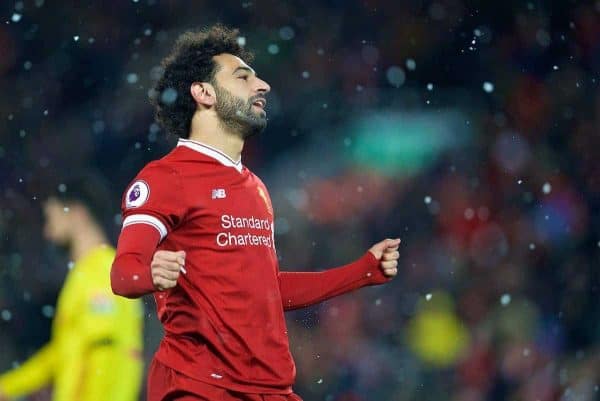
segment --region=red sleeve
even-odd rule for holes
[[[111,271],[111,286],[115,294],[131,298],[138,297],[155,291],[152,281],[150,266],[153,255],[158,245],[181,221],[186,212],[183,189],[179,175],[172,169],[160,162],[153,162],[146,166],[128,187],[122,199],[123,228],[118,242],[117,253]]]
[[[382,284],[390,280],[384,275],[379,266],[380,263],[371,252],[368,252],[355,262],[340,267],[329,269],[322,272],[278,272],[279,284],[284,310],[291,310],[306,307],[359,288],[370,285]]]
[[[153,226],[160,234],[161,240],[180,223],[186,212],[185,203],[185,193],[178,173],[163,163],[154,162],[145,167],[128,187],[123,197],[122,202],[123,228],[136,224],[143,224]]]
[[[111,269],[111,285],[112,289],[115,294],[130,298],[136,298],[155,291],[152,280],[150,266],[152,258],[160,239],[160,235],[158,231],[150,225],[144,224],[135,224],[123,229],[119,238],[116,256]]]

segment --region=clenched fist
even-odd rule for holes
[[[376,259],[380,261],[380,267],[384,275],[389,278],[396,277],[398,270],[397,270],[399,255],[398,249],[401,241],[398,237],[398,239],[386,239],[372,246],[369,250],[375,257]]]
[[[157,251],[154,255],[151,264],[151,273],[154,287],[161,291],[175,287],[177,285],[177,281],[181,272],[185,273],[185,251],[179,251],[175,252],[171,251]]]

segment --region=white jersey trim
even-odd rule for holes
[[[221,151],[208,145],[195,141],[187,139],[180,138],[178,141],[177,146],[184,146],[201,153],[214,159],[218,161],[222,164],[226,166],[235,168],[239,172],[241,172],[243,167],[241,161],[241,157],[239,161],[235,161],[227,155]]]
[[[129,216],[124,219],[122,229],[130,225],[137,224],[147,224],[153,226],[159,232],[161,241],[165,238],[168,232],[166,227],[159,219],[151,215],[139,214]]]

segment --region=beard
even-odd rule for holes
[[[217,100],[215,104],[215,110],[220,119],[221,123],[229,130],[239,134],[244,139],[260,133],[266,128],[267,122],[266,114],[264,110],[258,112],[253,109],[253,104],[256,100],[265,97],[260,95],[251,97],[246,101],[234,95],[226,89],[221,87],[215,82],[213,82]]]

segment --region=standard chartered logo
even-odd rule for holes
[[[231,215],[221,215],[221,227],[226,230],[217,234],[216,239],[217,245],[222,247],[233,246],[264,246],[274,248],[274,231],[272,222],[268,219],[260,219],[253,216],[246,217],[242,217]],[[251,229],[255,232],[244,232],[244,229]],[[260,230],[257,234],[255,230]]]

